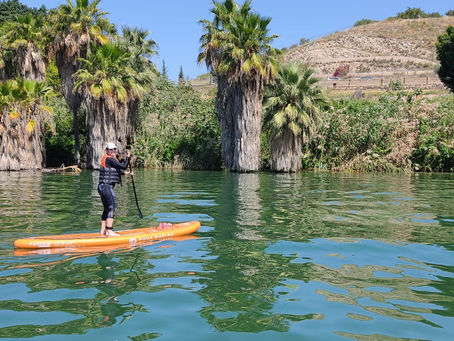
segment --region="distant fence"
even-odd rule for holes
[[[407,88],[440,89],[444,88],[443,84],[435,74],[431,75],[408,75],[388,77],[369,77],[332,80],[322,79],[319,83],[325,88],[332,90],[356,90],[379,89],[388,89],[390,82],[394,82],[399,81]],[[190,82],[194,88],[216,87],[216,83],[209,80],[194,80]]]
[[[408,88],[423,88],[425,89],[442,88],[444,87],[437,75],[426,75],[422,76],[414,75],[405,75],[405,76],[385,78],[378,77],[366,78],[357,78],[333,80],[321,80],[320,83],[323,86],[332,90],[346,90],[350,89],[354,90],[363,89],[381,89],[388,88],[390,83],[398,81]]]

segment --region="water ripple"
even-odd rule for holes
[[[96,190],[97,172],[86,172],[71,176],[28,172],[0,173],[0,310],[5,319],[1,322],[0,337],[9,338],[141,340],[158,338],[176,340],[188,338],[187,330],[196,330],[197,340],[247,340],[416,339],[449,340],[453,336],[454,220],[451,201],[454,196],[454,176],[449,174],[416,174],[412,175],[311,173],[286,174],[136,170],[135,175],[137,198],[145,219],[139,218],[130,178],[116,188],[118,207],[115,222],[116,229],[149,226],[161,221],[178,222],[197,219],[203,224],[198,232],[186,239],[157,241],[145,246],[90,253],[68,251],[55,256],[46,250],[30,255],[15,255],[11,243],[20,236],[98,230],[102,207]]]

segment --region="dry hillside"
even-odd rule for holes
[[[321,80],[321,85],[332,90],[349,90],[386,89],[390,81],[400,80],[407,87],[428,89],[435,88],[444,88],[436,73],[439,64],[436,58],[435,44],[439,35],[445,32],[447,27],[454,24],[454,17],[450,16],[436,18],[408,19],[388,19],[383,21],[355,27],[323,37],[317,40],[289,49],[284,56],[284,61],[308,62]],[[328,80],[334,73],[336,69],[347,65],[349,69],[348,75],[340,80]],[[205,91],[214,86],[205,79],[191,80],[193,87]]]
[[[435,45],[438,36],[444,32],[449,25],[454,25],[454,17],[445,16],[440,18],[408,19],[389,19],[385,21],[354,27],[350,29],[332,34],[306,44],[292,48],[285,55],[285,61],[309,62],[319,76],[331,76],[338,66],[349,65],[349,77],[370,76],[387,76],[398,74],[432,73],[437,67]]]

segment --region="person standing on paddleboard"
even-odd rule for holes
[[[117,148],[114,143],[106,143],[106,152],[101,161],[100,168],[100,172],[98,188],[98,192],[100,195],[104,209],[101,218],[101,235],[110,236],[118,236],[119,234],[113,231],[113,224],[116,206],[116,198],[114,190],[115,184],[121,183],[121,175],[130,172],[124,172],[128,167],[130,160],[130,154],[128,150],[126,153],[126,158],[124,162],[121,162],[116,158]]]

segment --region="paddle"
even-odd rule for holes
[[[129,167],[131,174],[130,174],[131,176],[133,188],[133,190],[135,198],[136,205],[138,210],[138,214],[140,219],[143,219],[143,215],[140,209],[138,202],[136,191],[133,175],[131,164],[132,163],[129,163]]]

